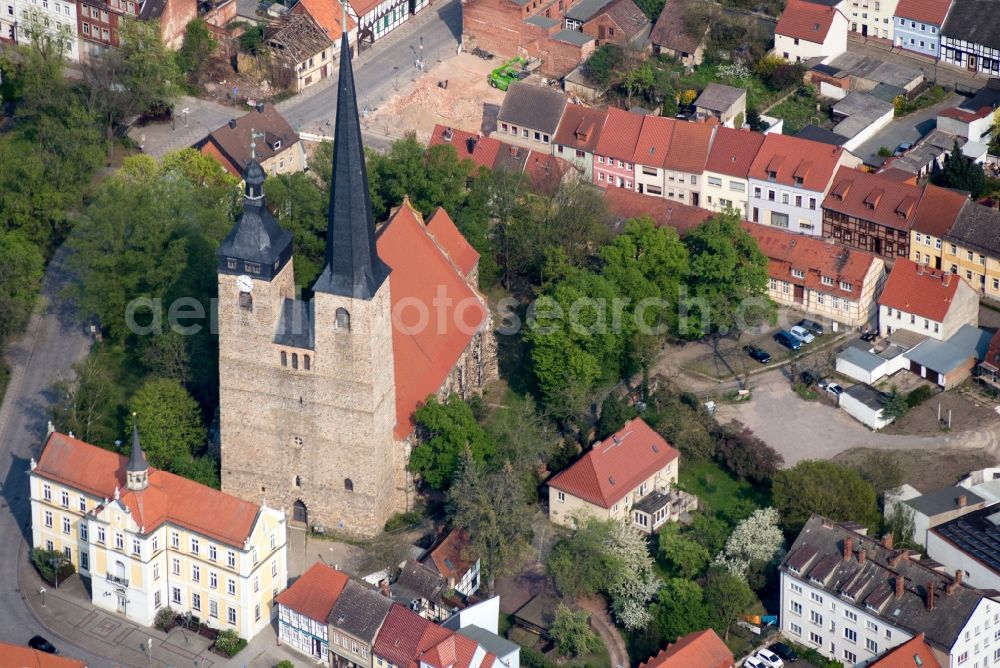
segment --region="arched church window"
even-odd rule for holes
[[[287,354],[285,351],[281,351],[280,354],[280,361],[282,366],[287,366]]]
[[[241,308],[252,312],[253,305],[252,304],[252,295],[248,292],[239,292],[239,304]]]
[[[345,478],[344,483],[344,487],[346,491],[352,492],[354,491],[354,487],[353,482],[350,478]]]
[[[348,311],[341,307],[336,310],[336,316],[335,325],[337,329],[342,329],[348,331],[350,330],[350,315]]]
[[[294,369],[298,369],[298,362],[299,362],[297,353],[292,353],[291,357],[292,363],[292,368]]]

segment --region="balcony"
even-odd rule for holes
[[[107,581],[125,587],[129,587],[129,579],[125,578],[114,575],[107,571],[106,576]]]

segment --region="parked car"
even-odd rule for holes
[[[761,660],[753,656],[748,658],[744,661],[743,666],[745,668],[769,668]]]
[[[801,340],[794,336],[786,330],[779,330],[774,336],[775,341],[791,350],[796,351],[800,349],[802,344]]]
[[[42,652],[53,654],[58,654],[57,650],[51,643],[41,636],[33,636],[28,643],[29,647]]]
[[[825,328],[823,324],[810,319],[802,319],[797,325],[806,329],[816,336],[822,336],[825,332]]]
[[[807,344],[813,342],[815,337],[809,330],[801,326],[797,325],[790,328],[790,333],[797,338],[799,338],[802,342]]]
[[[800,381],[807,386],[820,385],[824,382],[818,373],[807,369],[800,373]]]
[[[878,336],[878,330],[869,330],[862,333],[861,339],[866,342],[871,342],[875,340]]]
[[[767,649],[762,648],[756,652],[755,657],[759,659],[769,668],[783,668],[784,664],[781,658],[774,653]]]
[[[752,345],[748,345],[744,347],[745,352],[753,359],[762,364],[765,364],[771,361],[772,357],[767,351],[759,347]]]
[[[783,659],[785,662],[790,663],[794,662],[798,660],[797,654],[791,647],[784,643],[779,642],[774,644],[769,647],[771,651]]]
[[[824,389],[829,393],[836,397],[838,397],[843,393],[844,389],[839,384],[835,383],[828,383]]]
[[[908,142],[905,142],[898,145],[894,151],[892,156],[897,157],[902,156],[912,148],[912,143]]]

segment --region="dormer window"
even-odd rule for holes
[[[794,176],[794,181],[796,185],[801,185],[804,183],[804,179],[800,176]]]
[[[827,276],[823,276],[822,275],[821,280],[824,285],[831,286],[835,283],[832,277]]]
[[[775,171],[770,170],[767,172],[768,178],[771,181],[775,181],[777,176],[777,172]]]
[[[852,289],[852,284],[849,282],[844,281],[840,281],[839,285],[842,290],[849,291]]]
[[[275,140],[273,147],[273,151],[274,149],[276,151],[281,149],[282,144],[280,139],[276,140]]]
[[[804,278],[804,273],[802,270],[796,269],[792,269],[791,271],[791,275],[795,278],[801,279]]]

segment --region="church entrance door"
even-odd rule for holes
[[[300,500],[296,500],[293,505],[292,522],[308,527],[308,511],[304,503]]]

